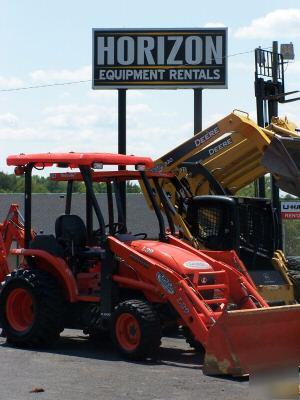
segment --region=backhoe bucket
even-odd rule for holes
[[[300,366],[300,305],[293,305],[289,306],[285,306],[246,310],[229,311],[225,312],[209,330],[208,339],[205,347],[206,351],[203,372],[209,375],[223,375],[227,374],[235,376],[239,376],[266,371],[271,371],[276,368],[292,367],[294,368]]]
[[[284,191],[299,197],[300,195],[300,139],[294,138],[279,138],[274,135],[270,144],[266,149],[262,158],[262,164],[271,174],[276,175],[276,183],[278,187]]]

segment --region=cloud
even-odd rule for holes
[[[46,132],[42,130],[40,132],[39,130],[34,128],[35,127],[0,127],[0,142],[4,141],[5,142],[10,141],[22,143],[29,141],[33,141],[44,140],[48,138],[49,132]],[[24,141],[24,138],[26,138],[26,141]],[[18,143],[14,143],[14,147],[16,144]]]
[[[37,70],[30,73],[31,80],[35,83],[39,83],[44,84],[53,83],[68,82],[92,79],[92,74],[91,65],[87,65],[76,69],[48,70]]]
[[[293,62],[289,62],[286,67],[287,74],[295,74],[299,75],[300,73],[300,61],[297,61]]]
[[[117,90],[91,90],[91,89],[87,91],[87,96],[92,99],[98,99],[104,101],[117,101],[118,95]]]
[[[60,105],[46,108],[42,113],[45,115],[44,124],[49,127],[58,128],[73,128],[78,129],[96,126],[113,126],[117,118],[116,111],[113,107],[101,106],[93,104],[84,105],[74,104],[68,104],[66,105]]]
[[[296,101],[295,103],[291,103],[283,104],[279,106],[279,116],[282,118],[284,118],[286,115],[288,119],[293,122],[300,127],[299,105]],[[289,96],[292,98],[293,96]],[[298,96],[296,95],[298,94],[294,95],[295,96]]]
[[[0,114],[0,128],[2,127],[13,126],[17,125],[19,118],[14,114],[9,112],[5,112],[7,113]]]
[[[278,9],[267,14],[263,17],[255,19],[251,21],[250,25],[246,26],[240,27],[235,31],[234,35],[236,38],[247,39],[252,39],[257,38],[261,39],[286,38],[290,39],[293,38],[300,37],[300,9]]]
[[[20,87],[24,85],[23,81],[19,78],[15,77],[8,77],[0,76],[0,89],[9,89],[16,88]]]

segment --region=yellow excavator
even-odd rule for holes
[[[268,173],[273,175],[279,188],[296,196],[300,196],[299,174],[300,162],[300,136],[294,124],[285,119],[274,118],[269,126],[261,128],[245,113],[237,110],[213,125],[197,134],[157,160],[153,170],[168,173],[168,177],[161,179],[156,187],[152,188],[154,193],[160,190],[164,194],[165,202],[161,206],[167,215],[171,231],[176,231],[181,238],[195,247],[213,251],[216,257],[218,251],[227,250],[235,251],[238,265],[242,262],[260,293],[270,305],[293,304],[297,298],[296,289],[300,280],[300,272],[291,276],[288,270],[288,262],[284,254],[279,248],[278,216],[270,199],[242,197],[234,196],[240,189]]]

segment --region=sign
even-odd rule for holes
[[[116,29],[93,29],[93,89],[147,88],[151,89],[156,88],[172,89],[183,88],[227,88],[227,28],[210,28],[206,29]]]
[[[292,42],[288,43],[290,44],[281,44],[280,47],[280,52],[284,60],[294,60],[295,58],[294,47]]]
[[[282,201],[281,204],[281,215],[282,219],[295,220],[300,220],[300,201],[288,201],[286,202]]]

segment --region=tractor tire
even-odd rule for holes
[[[183,328],[182,326],[182,332],[186,340],[187,344],[189,344],[191,348],[192,348],[197,352],[201,353],[205,352],[205,350],[202,344],[195,339],[194,336],[188,327],[184,326]]]
[[[63,329],[64,300],[62,292],[57,282],[52,276],[41,270],[30,270],[18,269],[7,276],[2,285],[0,296],[0,314],[2,326],[5,332],[8,342],[19,347],[27,347],[36,348],[48,346],[54,343],[58,338]]]
[[[288,260],[288,264],[287,265],[288,269],[294,271],[298,271],[300,274],[300,260],[296,258],[290,257],[288,257],[287,260]]]
[[[141,360],[155,356],[160,346],[162,334],[160,320],[157,313],[150,304],[142,300],[127,300],[116,306],[112,319],[112,336],[114,343],[121,355],[130,360]]]

